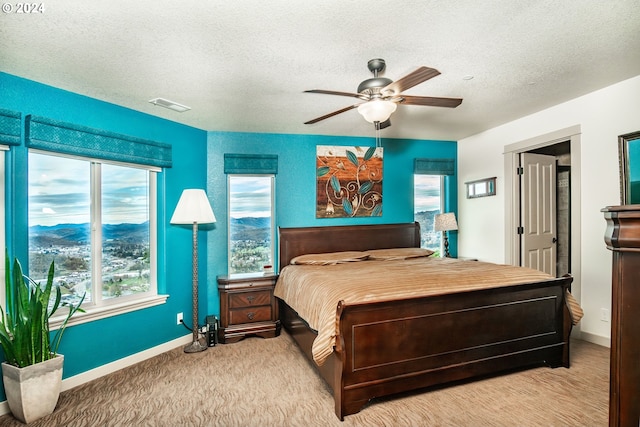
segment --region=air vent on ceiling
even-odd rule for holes
[[[163,98],[155,98],[148,101],[155,105],[163,107],[179,112],[183,112],[187,111],[191,109],[191,107],[186,106]]]

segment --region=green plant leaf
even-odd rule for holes
[[[63,333],[71,316],[78,311],[83,311],[80,306],[84,300],[86,293],[77,305],[61,303],[61,291],[59,287],[55,287],[55,298],[51,309],[49,309],[51,294],[54,290],[53,282],[54,278],[54,263],[50,265],[47,281],[44,287],[25,275],[18,260],[14,258],[13,269],[9,269],[10,263],[8,253],[5,258],[5,286],[7,297],[6,313],[0,306],[0,343],[7,362],[18,367],[23,367],[47,360],[55,356]],[[50,329],[49,322],[50,316],[61,306],[69,306],[69,311],[63,323],[57,331],[53,341],[50,340]]]
[[[56,356],[60,342],[63,334],[66,329],[67,323],[76,312],[84,312],[81,306],[86,296],[86,291],[77,305],[67,304],[69,311],[65,319],[60,327],[57,331],[52,342],[51,350],[52,356]]]

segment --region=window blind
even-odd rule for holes
[[[31,148],[104,160],[108,160],[163,168],[172,166],[172,149],[171,145],[163,143],[72,124],[46,118],[28,115],[26,119],[26,145]]]
[[[431,158],[416,158],[414,161],[414,174],[439,175],[455,175],[455,159]]]
[[[276,155],[265,154],[261,155],[255,154],[242,154],[224,153],[224,172],[227,174],[277,174],[278,166],[278,156]]]

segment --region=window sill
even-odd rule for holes
[[[73,315],[67,324],[67,326],[77,325],[126,313],[158,305],[164,304],[170,295],[158,295],[141,299],[128,301],[117,304],[113,304],[105,306],[88,308],[83,314],[79,312]],[[56,316],[50,320],[50,330],[56,330],[61,326],[66,316]],[[63,307],[64,312],[66,312]]]

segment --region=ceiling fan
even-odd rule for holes
[[[390,126],[390,116],[396,109],[398,104],[455,108],[462,103],[462,98],[425,97],[421,96],[404,95],[402,92],[439,75],[439,70],[423,66],[394,82],[387,78],[378,76],[385,68],[385,61],[379,58],[368,61],[368,68],[375,76],[361,82],[356,93],[325,90],[318,89],[306,90],[305,93],[314,93],[354,97],[363,101],[305,122],[305,124],[312,124],[356,108],[361,115],[368,121],[375,124],[377,129],[383,129]]]

